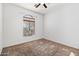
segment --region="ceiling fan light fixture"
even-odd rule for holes
[[[47,8],[46,4],[45,3],[42,5],[46,8]]]
[[[41,5],[43,5],[46,9],[47,7],[45,3],[37,3],[39,4],[35,4],[34,7],[37,8]]]
[[[41,3],[33,5],[36,7],[34,8],[37,8],[42,4]]]

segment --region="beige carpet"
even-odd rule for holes
[[[58,43],[48,40],[44,39],[38,39],[40,40],[36,40],[34,41],[28,42],[21,44],[9,47],[3,48],[2,53],[1,55],[4,56],[69,56],[70,54],[70,52],[72,52],[77,56],[79,56],[79,49],[72,48]]]

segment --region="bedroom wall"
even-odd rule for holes
[[[72,4],[60,4],[55,6],[51,8],[47,14],[45,15],[44,20],[44,37],[47,39],[61,43],[72,47],[79,48],[79,4],[74,4],[76,3]]]
[[[26,9],[12,4],[3,4],[3,10],[4,8],[3,12],[4,10],[3,16],[4,14],[3,21],[4,21],[3,28],[4,26],[3,30],[4,28],[3,32],[4,36],[3,34],[4,38],[3,47],[5,47],[18,44],[31,41],[34,40],[40,39],[44,36],[42,35],[43,31],[43,15],[40,14]],[[22,16],[26,14],[29,14],[34,16],[35,18],[35,34],[32,36],[24,37],[23,34],[23,20]]]
[[[1,55],[2,47],[2,4],[0,2],[0,53]]]

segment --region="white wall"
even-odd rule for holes
[[[58,42],[72,47],[79,48],[79,4],[60,4],[56,6],[51,8],[51,10],[46,14],[44,18],[45,18],[44,21],[44,34],[45,32],[44,36],[45,38],[50,40]]]
[[[4,8],[3,12],[4,10],[3,16],[4,14],[3,20],[4,24],[3,25],[3,40],[4,38],[3,42],[3,44],[4,42],[3,47],[5,47],[17,44],[26,42],[38,39],[43,38],[43,34],[45,35],[44,36],[44,38],[54,41],[67,45],[72,47],[79,48],[79,30],[78,32],[79,28],[79,4],[61,4],[54,7],[53,6],[51,10],[49,10],[49,12],[45,15],[44,19],[45,17],[44,22],[44,27],[43,26],[43,15],[39,14],[29,10],[22,8],[16,6],[12,4],[4,4],[3,7],[4,7],[3,10]],[[29,14],[33,15],[36,19],[35,22],[36,20],[35,31],[36,29],[35,35],[28,37],[23,37],[23,27],[22,16],[25,14]],[[44,34],[43,31],[43,30],[44,29]]]
[[[18,44],[21,43],[22,43],[34,40],[42,38],[43,28],[43,15],[39,14],[29,10],[22,8],[18,6],[16,6],[12,4],[5,4],[3,5],[4,9],[4,14],[3,12],[4,16],[3,19],[4,17],[4,25],[3,23],[4,29],[4,40],[3,44],[4,42],[3,47],[5,47]],[[29,14],[34,16],[35,18],[35,35],[26,37],[23,36],[23,21],[22,16],[26,14]]]
[[[2,4],[0,2],[0,53],[1,55],[2,47]]]

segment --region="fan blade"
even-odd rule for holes
[[[42,5],[46,8],[47,8],[46,4],[45,3]]]
[[[40,4],[35,4],[35,6],[36,8],[40,6],[42,4],[38,3]]]

